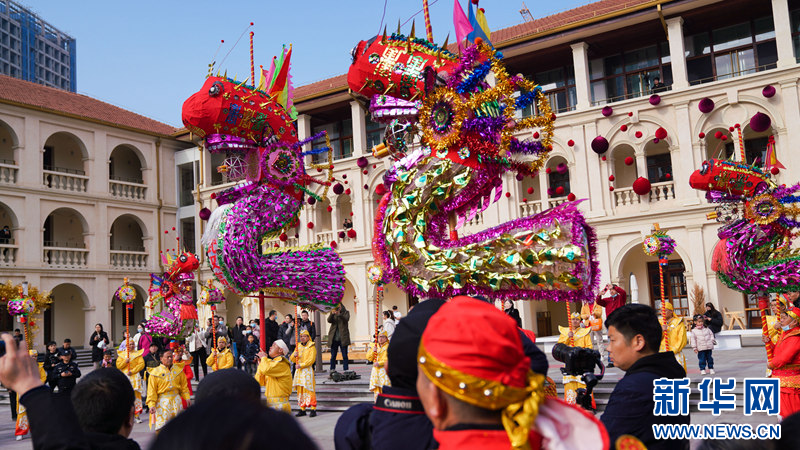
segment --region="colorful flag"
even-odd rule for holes
[[[453,19],[456,33],[456,37],[458,42],[459,50],[463,49],[463,42],[467,35],[473,31],[470,23],[459,3],[459,0],[454,0],[454,6]]]
[[[272,81],[275,71],[275,62],[276,58],[274,55],[273,57],[269,71],[265,71],[262,67],[261,72],[261,78],[259,83],[257,89],[262,91],[267,92]]]
[[[270,87],[269,94],[273,96],[283,91],[287,84],[292,48],[291,43],[288,52],[284,50],[284,54],[282,54],[280,60],[276,66],[277,73]]]
[[[766,162],[765,166],[767,170],[772,169],[770,168],[774,167],[781,169],[785,169],[784,165],[778,161],[776,152],[774,146],[774,137],[770,136],[767,147],[766,157],[765,155]]]
[[[476,14],[473,3],[469,2],[468,6],[469,10],[469,20],[472,31],[468,34],[467,38],[469,41],[474,43],[475,39],[479,37],[482,38],[485,43],[491,45],[490,38],[490,32],[484,13],[479,9]]]

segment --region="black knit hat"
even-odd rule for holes
[[[436,313],[445,302],[439,299],[428,299],[417,304],[397,325],[389,344],[387,359],[387,368],[388,376],[393,387],[416,390],[417,368],[417,355],[421,337],[432,315]]]

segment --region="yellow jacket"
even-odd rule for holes
[[[673,316],[668,323],[667,338],[669,341],[669,350],[675,353],[680,353],[687,344],[687,333],[684,321],[681,317]],[[662,340],[659,351],[665,351],[665,342]],[[663,317],[659,317],[659,323],[663,325]]]
[[[378,344],[377,357],[374,362],[374,366],[379,368],[385,366],[388,358],[388,343],[387,341],[384,345]],[[370,345],[370,346],[366,357],[368,361],[372,361],[375,356],[375,344]]]
[[[297,369],[304,369],[312,366],[316,361],[316,349],[313,341],[309,340],[307,344],[299,343],[292,356],[291,361],[297,363]],[[298,350],[300,354],[298,358]]]
[[[590,332],[590,328],[579,328],[573,330],[573,347],[593,348],[592,347]],[[560,335],[557,343],[561,343],[569,345],[569,327],[559,326]]]
[[[232,353],[228,347],[223,352],[218,352],[215,348],[208,357],[206,363],[210,368],[214,371],[230,368],[232,368],[234,364],[234,358]],[[215,353],[216,355],[216,365],[215,362]]]
[[[188,401],[190,397],[187,380],[183,370],[174,365],[170,368],[166,368],[163,364],[151,370],[147,385],[147,396],[146,403],[151,409],[157,405],[159,396],[164,395],[178,394],[182,398]]]
[[[779,316],[775,315],[767,315],[766,319],[768,330],[768,335],[773,344],[777,344],[778,341],[782,335],[783,331],[781,328],[776,329],[774,328],[776,323],[779,323]]]
[[[142,356],[143,350],[134,351],[130,353],[130,357],[128,357],[128,351],[126,350],[118,353],[116,363],[116,367],[125,374],[135,375],[145,369],[145,364]],[[130,362],[126,362],[126,358],[130,360]]]
[[[47,381],[47,374],[43,367],[43,363],[38,363],[38,366],[40,378],[43,383]]]
[[[261,358],[255,377],[259,384],[266,387],[265,394],[266,398],[273,397],[290,397],[292,390],[292,375],[289,360],[282,356],[274,358]]]

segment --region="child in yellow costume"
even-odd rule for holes
[[[286,356],[290,352],[284,340],[278,339],[272,345],[269,350],[269,354],[264,353],[263,351],[258,354],[260,361],[255,376],[255,378],[261,386],[265,386],[265,394],[267,401],[267,406],[276,410],[291,413],[291,408],[289,400],[292,390],[292,379],[290,363]]]
[[[388,354],[388,335],[386,331],[378,333],[377,344],[370,347],[366,357],[368,361],[372,361],[373,365],[370,378],[369,390],[373,392],[376,400],[378,395],[382,392],[384,386],[391,386],[386,370],[386,365]]]
[[[686,363],[685,356],[681,353],[687,342],[687,333],[684,321],[681,317],[675,315],[673,305],[669,302],[665,302],[667,325],[664,324],[664,317],[659,316],[659,322],[663,329],[667,331],[667,339],[669,343],[669,350],[674,353],[677,361],[686,369]],[[666,352],[666,346],[664,340],[662,339],[659,352]]]
[[[592,349],[592,343],[590,333],[590,329],[582,327],[581,314],[577,312],[571,314],[572,332],[569,327],[559,326],[560,335],[557,343],[561,343],[573,347],[580,347]],[[577,392],[579,388],[586,388],[586,384],[582,381],[580,376],[564,375],[563,378],[565,401],[570,404],[576,404]],[[594,398],[592,401],[594,407]]]
[[[17,417],[15,425],[15,432],[16,440],[22,440],[23,436],[29,432],[29,422],[27,417],[27,413],[24,406],[19,403],[19,395],[17,398]],[[44,384],[47,379],[47,374],[43,367],[43,362],[38,364],[40,378]],[[29,354],[35,361],[38,356],[38,351],[34,350],[29,350]]]
[[[300,343],[292,354],[291,361],[296,364],[296,368],[293,383],[297,393],[298,404],[300,408],[300,412],[295,415],[298,417],[306,416],[305,409],[310,408],[310,417],[315,417],[317,404],[315,392],[315,376],[313,365],[316,360],[316,349],[308,331],[304,329],[299,334]]]
[[[135,419],[136,423],[141,423],[140,415],[143,409],[142,397],[145,392],[141,372],[145,369],[145,364],[142,355],[145,350],[135,350],[135,345],[132,339],[128,339],[128,347],[119,351],[116,363],[116,367],[127,376],[133,388],[135,396],[134,409]]]
[[[162,352],[159,359],[162,364],[153,369],[149,373],[146,402],[149,409],[150,416],[149,421],[150,427],[159,430],[171,419],[181,412],[184,407],[183,398],[188,406],[190,398],[186,377],[182,369],[173,364],[173,351],[168,349]]]
[[[217,343],[217,347],[212,350],[206,361],[207,366],[213,371],[221,370],[233,367],[234,363],[234,357],[227,345],[227,339],[223,336],[219,336]]]

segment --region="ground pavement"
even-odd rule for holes
[[[714,351],[716,377],[724,378],[735,377],[741,384],[742,379],[748,377],[764,377],[766,358],[763,347],[746,347],[738,350]],[[304,417],[299,419],[300,423],[322,450],[334,450],[333,439],[333,431],[340,413],[332,412],[320,412],[316,418]],[[692,412],[691,419],[692,423],[775,423],[777,419],[761,414],[755,414],[749,417],[744,416],[741,407],[741,397],[739,407],[734,412],[727,412],[718,417],[705,413]],[[14,425],[10,418],[10,411],[7,398],[0,400],[0,448],[11,450],[32,448],[29,436],[21,442],[14,441],[13,433]],[[693,399],[697,397],[695,384],[703,378],[699,373],[696,355],[690,350],[685,350],[689,377],[692,379]],[[145,450],[153,438],[154,433],[149,431],[146,422],[135,426],[132,436]],[[550,367],[549,376],[558,382],[562,379],[558,368],[562,366],[549,355]],[[624,374],[619,369],[611,368],[606,371],[606,379],[611,381],[618,380]],[[368,368],[361,366],[359,372]],[[321,373],[320,380],[327,375]]]

